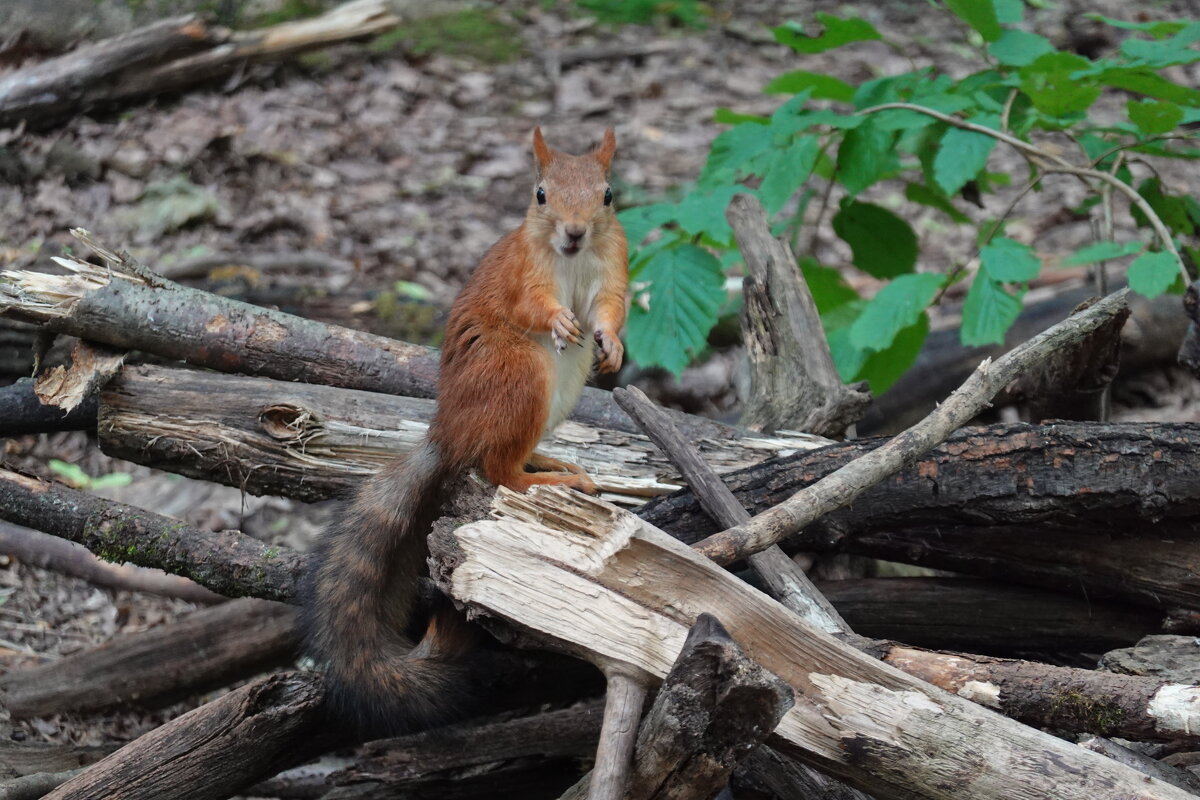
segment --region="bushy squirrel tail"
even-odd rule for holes
[[[326,666],[329,703],[335,715],[368,736],[392,736],[424,729],[453,719],[463,697],[466,669],[461,659],[472,644],[464,626],[449,607],[438,608],[419,642],[412,642],[410,629],[418,595],[418,579],[426,573],[427,535],[443,500],[444,488],[460,470],[447,462],[435,441],[427,440],[405,458],[387,466],[360,489],[318,543],[304,581],[302,622],[308,653]]]

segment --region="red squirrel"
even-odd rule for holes
[[[521,492],[536,484],[561,484],[592,494],[596,486],[579,466],[534,454],[535,445],[567,416],[580,396],[595,358],[602,373],[618,370],[624,355],[619,333],[626,317],[627,243],[613,208],[609,172],[617,141],[610,127],[595,151],[576,157],[548,148],[538,128],[532,135],[537,174],[524,222],[490,248],[452,305],[441,352],[437,408],[424,441],[405,457],[389,464],[360,488],[318,543],[304,583],[304,626],[308,653],[325,666],[333,712],[369,734],[390,735],[421,729],[446,720],[452,712],[462,668],[457,667],[473,638],[448,606],[436,610],[421,640],[414,644],[406,635],[417,598],[417,580],[425,572],[426,536],[442,502],[442,489],[465,470],[478,469],[489,482]]]

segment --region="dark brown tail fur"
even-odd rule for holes
[[[303,621],[307,652],[326,666],[330,700],[335,713],[369,736],[397,735],[427,728],[453,718],[465,670],[459,661],[468,642],[457,636],[462,626],[447,607],[435,615],[421,641],[415,644],[406,636],[418,595],[418,578],[426,573],[427,535],[443,499],[443,488],[460,469],[445,462],[436,443],[427,440],[406,458],[386,467],[359,490],[318,544],[305,580]]]

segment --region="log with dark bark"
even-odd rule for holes
[[[286,601],[291,599],[304,562],[303,556],[285,549],[269,546],[236,531],[207,532],[150,512],[0,468],[0,516],[7,521],[34,528],[81,544],[108,560],[155,567],[190,578],[198,584],[226,597],[249,596]]]
[[[1186,334],[1180,346],[1177,356],[1178,362],[1188,369],[1194,376],[1200,378],[1200,281],[1191,283],[1186,291],[1183,305],[1189,322]]]
[[[853,505],[835,511],[790,541],[803,549],[845,552],[1045,586],[1087,597],[1126,597],[1156,608],[1200,608],[1200,554],[1194,544],[1200,497],[1199,426],[1180,424],[1110,424],[1062,423],[1048,426],[1014,425],[961,430],[914,464],[863,494]],[[863,440],[790,456],[722,477],[743,506],[755,513],[768,509],[860,454],[880,446],[880,440]],[[718,528],[687,491],[654,500],[638,511],[640,517],[690,543]]]
[[[394,28],[401,21],[386,0],[359,0],[342,5],[315,19],[284,23],[254,31],[234,32],[208,24],[202,17],[191,15],[159,21],[129,33],[86,45],[71,53],[13,72],[0,81],[0,129],[23,122],[30,127],[41,127],[75,113],[106,107],[225,78],[255,63],[276,60],[334,44],[376,35]],[[419,4],[409,2],[409,11],[419,11]]]
[[[0,692],[5,706],[14,717],[46,716],[64,712],[88,712],[120,706],[155,707],[171,703],[183,697],[226,685],[293,661],[298,645],[295,608],[280,603],[244,598],[187,615],[175,623],[115,638],[97,647],[35,669],[8,673],[0,678]]]
[[[836,370],[814,300],[789,246],[771,235],[765,210],[755,196],[741,193],[732,199],[726,213],[744,258],[748,275],[743,279],[744,303],[742,330],[751,369],[751,391],[743,411],[742,424],[749,429],[771,432],[780,429],[797,430],[839,438],[847,427],[860,419],[872,401],[865,383],[845,386]]]
[[[1161,631],[1165,613],[1155,609],[1000,582],[962,578],[919,578],[854,579],[816,582],[819,589],[857,633],[877,639],[891,639],[924,648],[961,651],[1002,656],[1034,652],[1101,652],[1131,644],[1147,634]]]
[[[99,440],[107,454],[196,478],[217,480],[256,494],[278,494],[309,501],[342,494],[389,461],[421,441],[435,409],[432,400],[249,377],[151,366],[128,367],[103,390]],[[567,421],[537,449],[540,453],[582,465],[608,497],[635,504],[683,485],[668,462],[644,436]],[[766,437],[746,434],[735,438],[700,441],[702,452],[722,473],[753,464],[770,454],[817,445],[819,437],[788,436]]]
[[[76,259],[55,259],[73,274],[60,275],[23,271],[0,272],[0,317],[39,324],[47,329],[122,348],[134,349],[218,370],[417,397],[433,397],[436,389],[437,355],[430,349],[268,310],[175,284],[93,241],[84,230],[73,232],[106,261],[107,268]],[[586,388],[570,419],[605,428],[637,433],[636,425],[614,404],[608,391]],[[740,435],[736,429],[716,422],[672,411],[676,424],[692,439],[729,440]]]
[[[275,773],[313,757],[346,739],[326,718],[323,683],[317,674],[292,672],[268,676],[176,718],[118,750],[47,795],[47,800],[152,800],[169,797],[178,800],[221,800]]]
[[[15,742],[6,737],[0,741],[0,777],[7,778],[43,773],[57,773],[70,771],[96,763],[114,750],[116,746],[89,746],[36,742]]]
[[[43,404],[36,394],[33,378],[22,378],[10,385],[0,388],[0,437],[68,430],[82,430],[95,429],[98,403],[96,394],[92,394],[69,412],[57,407]]]
[[[159,569],[106,562],[80,544],[32,529],[0,520],[0,552],[27,564],[79,578],[95,585],[118,590],[134,591],[181,599],[205,605],[221,602],[226,599],[187,578],[166,573]]]

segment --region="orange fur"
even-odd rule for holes
[[[373,733],[394,733],[420,728],[439,718],[454,689],[454,663],[464,652],[463,628],[441,611],[416,647],[405,638],[425,553],[425,538],[437,508],[442,487],[461,470],[479,468],[490,482],[521,491],[535,484],[559,484],[594,493],[594,482],[577,466],[532,454],[539,440],[563,419],[579,397],[597,344],[601,371],[616,371],[624,356],[618,333],[624,323],[627,276],[626,240],[611,205],[604,202],[616,137],[609,128],[596,151],[576,157],[550,149],[537,128],[532,135],[537,177],[525,221],[489,250],[451,308],[441,358],[437,409],[426,439],[411,456],[390,466],[365,485],[319,544],[305,584],[305,628],[309,651],[326,663],[333,704]],[[529,472],[527,466],[554,471]]]

